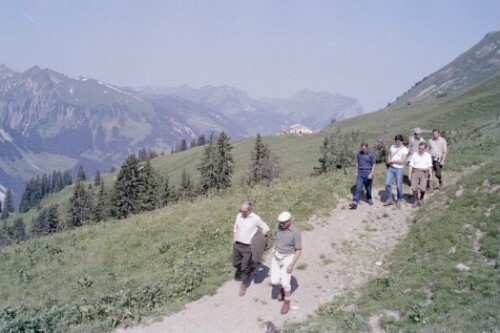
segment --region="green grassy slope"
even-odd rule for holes
[[[465,185],[473,193],[481,191],[480,184],[491,183],[491,197],[498,197],[498,166],[493,162],[500,160],[500,120],[495,120],[500,107],[500,76],[458,96],[371,114],[336,123],[324,133],[301,137],[268,137],[263,139],[280,159],[285,180],[269,188],[246,189],[238,187],[223,195],[197,199],[193,202],[172,205],[160,210],[119,221],[111,221],[15,245],[0,251],[0,332],[40,331],[63,332],[92,332],[107,331],[118,324],[138,321],[143,317],[170,313],[186,302],[212,292],[233,274],[230,262],[230,245],[232,224],[240,200],[248,198],[254,201],[257,212],[272,225],[280,210],[291,210],[302,228],[308,228],[307,221],[312,215],[325,216],[336,204],[332,192],[347,196],[353,177],[342,172],[319,177],[309,178],[319,156],[319,147],[324,136],[340,127],[343,131],[360,130],[360,139],[374,142],[381,130],[387,128],[390,138],[396,131],[408,135],[416,125],[428,130],[437,125],[446,130],[450,146],[450,154],[445,172],[456,175],[473,165],[484,164]],[[489,218],[484,217],[485,211],[494,205],[488,197],[469,195],[449,201],[445,195],[452,196],[457,187],[449,187],[440,197],[444,205],[458,210],[449,226],[441,232],[432,228],[446,223],[447,215],[438,208],[430,206],[418,214],[416,226],[409,238],[397,250],[388,276],[368,287],[358,299],[345,298],[345,302],[359,302],[359,312],[353,317],[338,315],[338,303],[325,307],[317,321],[289,329],[293,331],[307,331],[309,327],[345,327],[340,323],[348,323],[353,331],[363,330],[370,314],[389,307],[392,299],[407,320],[394,322],[387,319],[387,326],[406,331],[407,326],[416,331],[430,327],[437,331],[449,331],[453,319],[443,320],[443,312],[454,310],[456,319],[465,308],[452,302],[431,308],[420,306],[422,290],[429,280],[439,284],[441,275],[433,273],[440,270],[451,273],[453,261],[440,263],[432,258],[446,255],[442,252],[430,253],[444,240],[458,243],[460,258],[476,266],[482,275],[471,275],[458,286],[473,286],[485,299],[479,303],[476,293],[465,304],[486,304],[489,308],[498,305],[500,284],[489,275],[498,271],[482,263],[482,258],[490,258],[500,251],[498,216],[492,208]],[[184,152],[155,159],[152,165],[163,174],[167,174],[174,183],[185,167],[194,177],[203,148],[195,148]],[[232,183],[238,184],[247,167],[254,140],[249,139],[234,143],[233,152],[237,167]],[[405,303],[406,294],[399,291],[408,289],[398,279],[415,265],[414,257],[418,259],[418,266],[429,265],[410,289],[418,303]],[[472,224],[474,232],[478,226],[485,234],[484,251],[477,255],[467,250],[467,235],[463,228],[465,223]],[[479,318],[486,328],[500,322],[498,316],[479,307],[466,318]],[[63,206],[72,192],[70,188],[56,196],[44,199],[44,204],[58,202]],[[471,216],[459,210],[462,206],[478,207]],[[108,186],[113,182],[111,175],[106,178]],[[427,245],[422,241],[427,238],[434,243]],[[445,252],[450,249],[444,245],[440,250]],[[425,316],[425,323],[417,318]],[[432,223],[436,218],[443,222]]]

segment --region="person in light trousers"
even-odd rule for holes
[[[272,256],[271,271],[271,284],[281,286],[280,290],[281,296],[283,302],[281,310],[281,314],[287,314],[290,308],[291,286],[291,278],[294,267],[300,257],[302,250],[301,234],[300,231],[292,221],[291,213],[287,212],[282,212],[278,217],[279,224],[276,228],[275,243]]]

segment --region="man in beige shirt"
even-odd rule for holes
[[[433,166],[434,178],[439,180],[439,186],[435,184],[435,180],[433,185],[431,182],[431,190],[445,186],[442,177],[442,169],[446,159],[447,155],[447,143],[445,139],[441,135],[439,128],[434,128],[432,132],[433,137],[429,140],[428,145],[429,152],[432,157]]]

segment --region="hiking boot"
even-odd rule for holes
[[[371,198],[370,200],[369,198],[368,203],[370,206],[373,206],[373,202]]]
[[[281,315],[287,314],[290,308],[290,300],[284,300],[283,305],[282,305],[280,313],[283,314]]]
[[[245,283],[241,283],[239,292],[239,296],[243,296],[247,293],[246,292],[247,287]]]
[[[355,210],[357,207],[357,203],[353,202],[349,204],[349,208],[352,210]]]

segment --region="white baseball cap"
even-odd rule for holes
[[[280,213],[278,217],[278,221],[281,222],[286,222],[290,220],[291,218],[291,214],[289,212],[283,211],[285,212]]]

